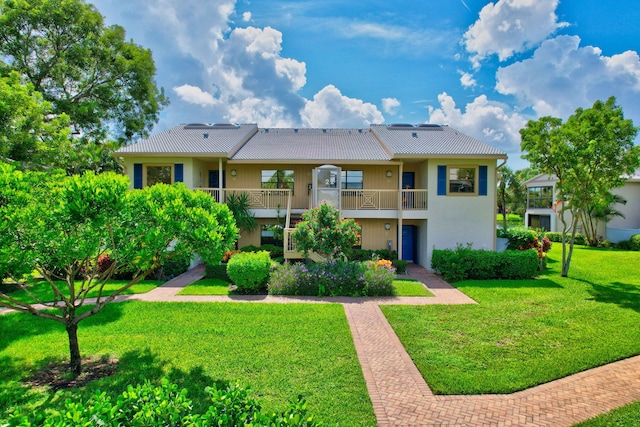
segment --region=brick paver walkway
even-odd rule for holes
[[[377,298],[331,298],[252,296],[186,296],[176,295],[181,288],[202,278],[205,267],[199,266],[145,294],[122,296],[116,300],[219,302],[322,303],[330,302],[343,304],[365,380],[379,426],[479,426],[551,426],[555,427],[570,426],[620,406],[640,400],[640,356],[603,366],[520,392],[504,395],[435,396],[414,364],[379,308],[382,304],[476,304],[473,300],[422,267],[410,265],[407,271],[409,275],[423,282],[435,296],[427,298],[409,297]],[[8,310],[0,310],[1,315]]]

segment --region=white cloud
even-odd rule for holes
[[[508,59],[515,53],[524,51],[537,45],[558,29],[567,25],[563,22],[559,22],[555,13],[559,0],[499,0],[495,3],[490,3],[483,7],[477,21],[471,25],[465,34],[463,44],[468,52],[473,55],[471,59],[477,69],[480,65],[480,61],[496,53],[501,61]]]
[[[466,105],[464,112],[457,108],[454,99],[445,92],[438,94],[439,108],[429,107],[429,123],[446,124],[469,135],[509,153],[519,153],[520,136],[519,131],[526,123],[526,119],[518,113],[512,111],[504,104],[489,101],[485,95],[478,96],[470,103]]]
[[[216,104],[216,101],[212,94],[203,91],[197,87],[185,84],[181,86],[173,88],[173,91],[184,101],[188,103],[203,106],[212,106]]]
[[[366,127],[373,123],[380,123],[384,122],[384,118],[375,105],[368,103],[364,103],[362,100],[345,97],[334,85],[328,85],[318,92],[314,97],[312,101],[307,101],[302,114],[303,126],[320,128],[325,127]]]
[[[400,101],[395,98],[383,98],[382,101],[382,105],[384,112],[385,112],[391,115],[396,115],[399,108],[401,104]]]
[[[472,74],[465,72],[459,70],[458,72],[461,76],[460,81],[461,85],[466,88],[473,87],[477,85],[477,81],[474,78]]]
[[[576,36],[559,36],[543,43],[530,58],[499,69],[496,75],[496,90],[503,94],[516,96],[522,107],[532,107],[539,116],[550,115],[566,118],[579,107],[589,107],[598,99],[604,100],[613,95],[617,97],[619,104],[625,107],[625,113],[631,113],[635,120],[640,119],[640,106],[637,101],[640,90],[640,58],[637,52],[629,51],[611,56],[604,56],[599,48],[590,46],[580,47],[580,38]]]
[[[251,12],[247,11],[242,14],[242,20],[245,22],[250,22],[252,18],[252,16]]]

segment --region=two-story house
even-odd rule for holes
[[[527,206],[525,214],[525,223],[528,227],[544,229],[548,231],[561,231],[562,225],[560,218],[561,203],[558,199],[555,188],[558,178],[554,175],[540,174],[525,182],[527,189]],[[624,186],[613,189],[612,193],[621,197],[627,202],[623,204],[619,203],[612,207],[623,215],[611,217],[609,222],[601,222],[598,226],[598,235],[614,243],[629,239],[632,235],[640,233],[640,168],[632,176],[626,177],[626,182]],[[567,221],[572,220],[568,214]],[[580,223],[577,230],[581,231]]]
[[[374,125],[364,129],[259,128],[256,124],[195,124],[180,125],[118,150],[115,155],[120,158],[134,189],[159,183],[184,182],[187,187],[207,192],[223,204],[230,193],[246,193],[249,197],[252,211],[260,225],[259,229],[241,235],[239,246],[276,243],[285,245],[285,256],[294,257],[295,248],[288,238],[290,229],[305,210],[325,200],[339,208],[343,217],[354,218],[362,226],[361,247],[367,249],[387,248],[397,250],[400,258],[429,267],[433,248],[453,248],[458,243],[472,243],[475,248],[495,249],[496,168],[507,159],[505,153],[447,126],[431,125]],[[283,228],[282,242],[277,240],[279,227]]]

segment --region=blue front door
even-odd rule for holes
[[[417,231],[416,226],[412,225],[402,225],[402,259],[408,261],[416,261],[416,237]]]

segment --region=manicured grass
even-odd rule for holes
[[[414,279],[404,278],[398,278],[393,281],[393,285],[395,289],[396,296],[433,296],[422,283]]]
[[[54,293],[50,285],[45,280],[38,280],[29,285],[29,290],[43,302],[49,302],[54,300]],[[121,293],[124,295],[145,293],[157,287],[164,282],[157,280],[143,280]],[[24,302],[34,302],[33,298],[26,292],[15,285],[4,284],[2,288],[4,292],[11,292],[13,287],[15,291],[10,293],[11,297]],[[116,290],[127,284],[129,280],[110,280],[103,289],[102,296],[107,296],[112,294]],[[63,294],[68,295],[68,288],[64,282],[55,282],[58,287]],[[99,296],[97,288],[89,292],[88,297],[90,298]],[[80,286],[81,281],[76,281],[76,286]]]
[[[218,278],[205,278],[187,286],[178,293],[178,295],[230,295],[229,287],[230,283]]]
[[[336,304],[169,303],[131,302],[111,304],[95,316],[81,323],[79,329],[80,348],[84,355],[113,355],[120,359],[118,374],[94,382],[79,390],[59,392],[52,402],[53,393],[26,387],[19,381],[49,360],[60,360],[68,357],[66,335],[62,326],[54,322],[19,313],[0,316],[0,425],[8,407],[19,405],[29,411],[33,405],[60,407],[68,395],[88,395],[99,389],[116,396],[129,384],[140,383],[147,379],[157,383],[164,375],[188,390],[197,411],[204,411],[207,405],[204,388],[219,380],[226,380],[250,386],[253,394],[263,400],[265,409],[283,409],[289,400],[301,393],[307,399],[310,412],[325,425],[358,426],[372,426],[376,423],[343,308]]]
[[[478,305],[452,306],[385,306],[381,307],[431,388],[440,394],[507,393],[523,389],[640,353],[640,253],[634,252],[576,247],[568,279],[559,277],[561,244],[554,244],[549,256],[549,270],[537,279],[521,281],[467,281],[455,283],[456,287],[477,301]]]
[[[631,427],[640,425],[640,402],[635,402],[635,403],[627,405],[579,424],[575,425],[575,427]]]

